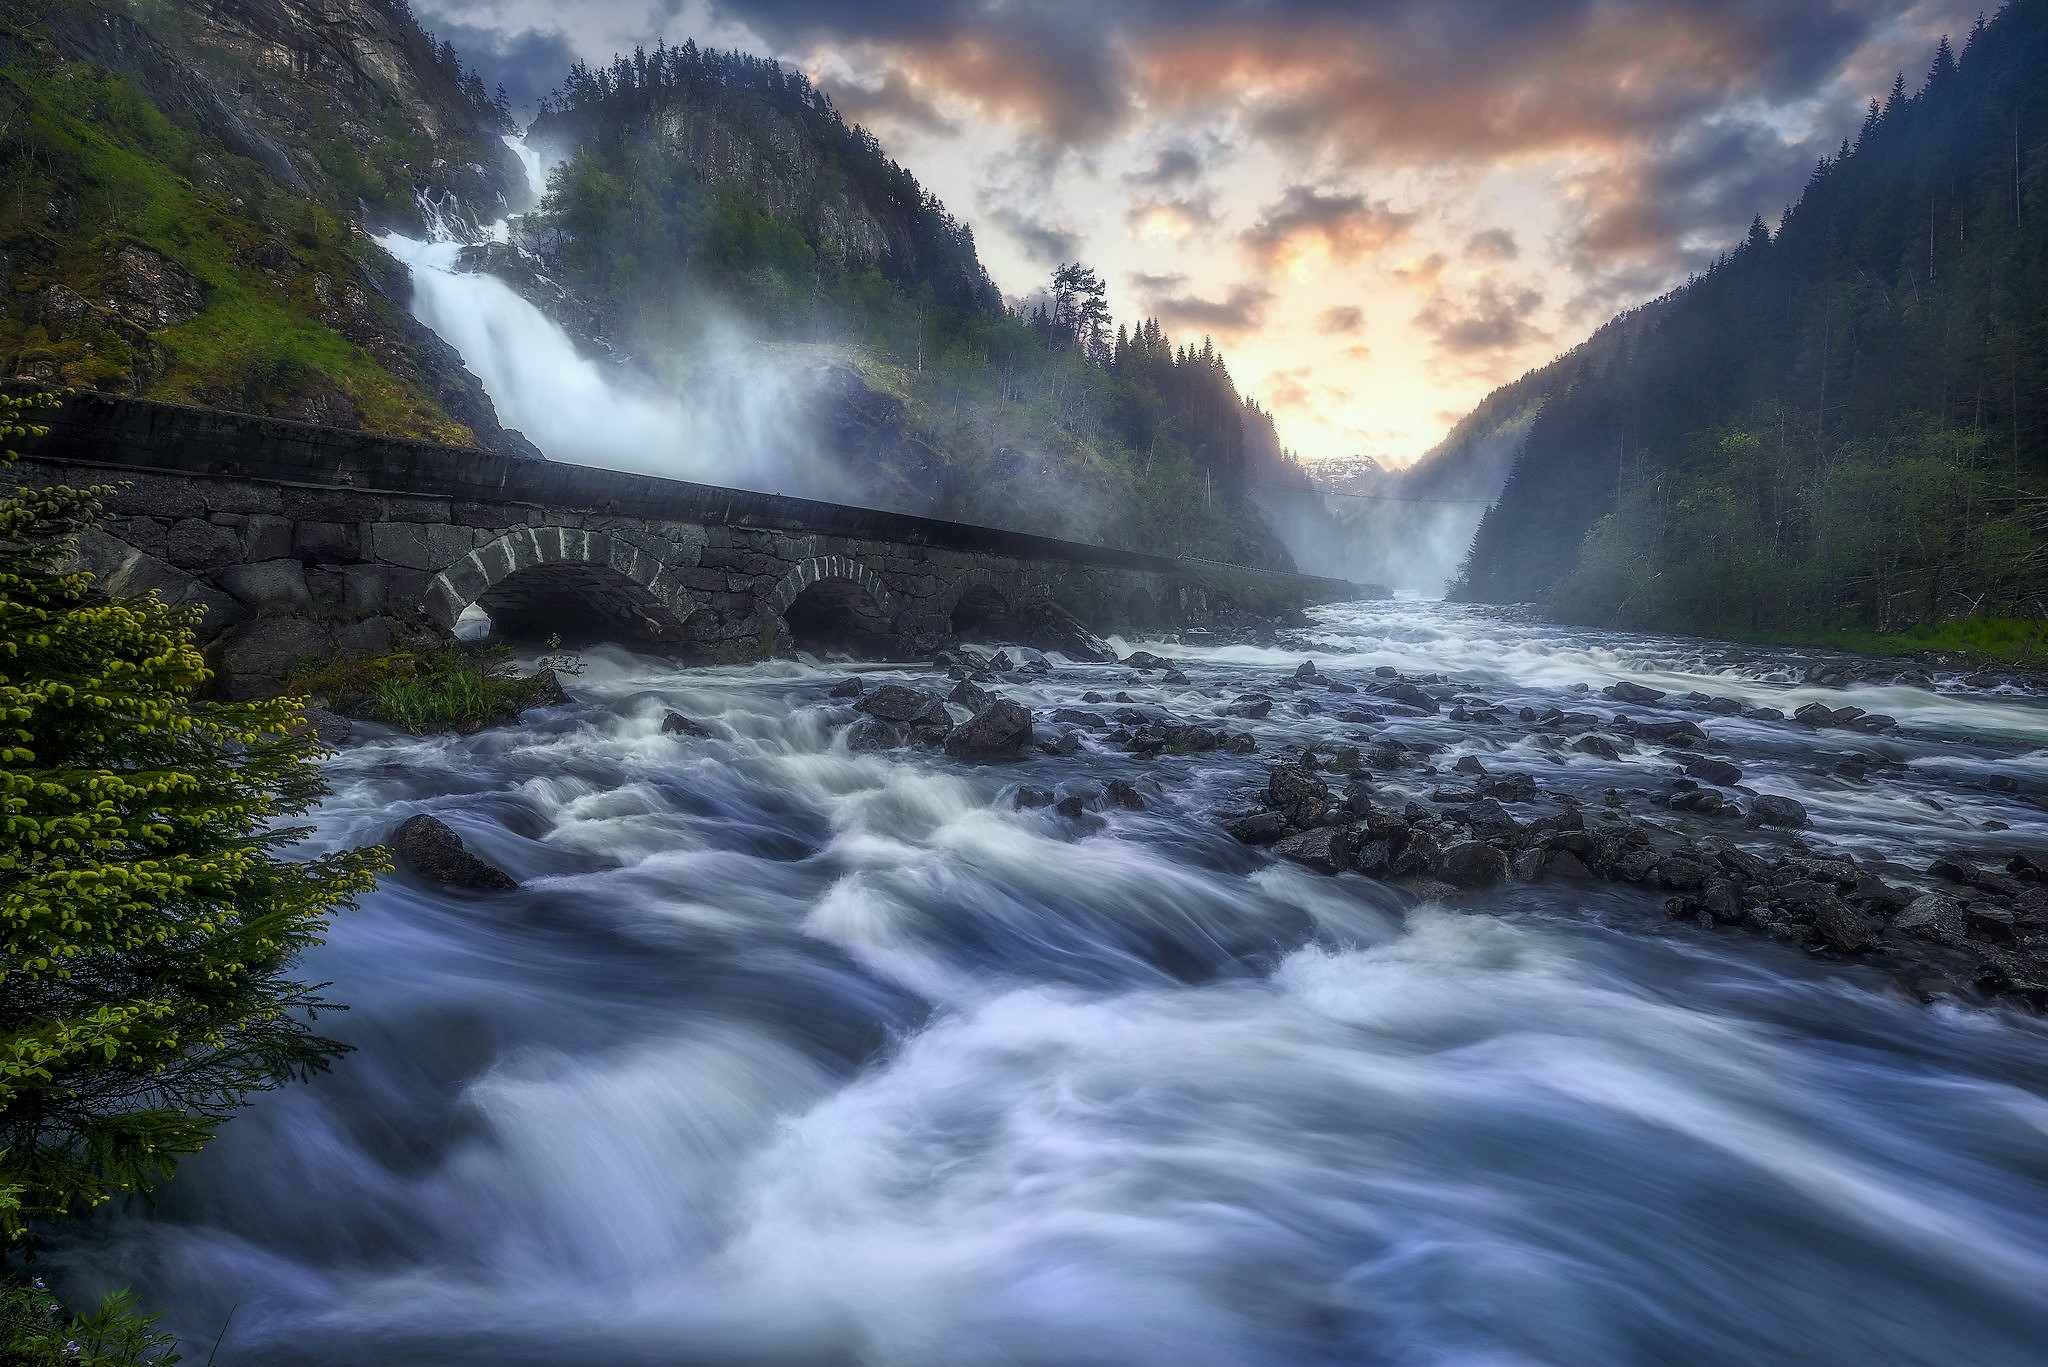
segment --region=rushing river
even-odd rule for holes
[[[1264,756],[1140,759],[1107,750],[975,770],[928,751],[849,753],[836,664],[688,670],[599,650],[565,706],[477,737],[414,739],[373,729],[333,761],[318,845],[378,841],[411,812],[437,813],[526,888],[485,900],[391,878],[303,966],[352,1009],[322,1022],[357,1048],[326,1078],[264,1097],[183,1170],[153,1212],[110,1217],[63,1257],[79,1283],[131,1281],[202,1360],[225,1324],[220,1364],[1148,1364],[2039,1363],[2048,1359],[2048,1028],[2014,1009],[1915,1003],[1878,973],[1754,937],[1671,924],[1646,892],[1557,881],[1427,905],[1359,876],[1320,877],[1229,841],[1214,820],[1280,750],[1357,734],[1325,714],[1250,722]],[[1705,718],[1760,789],[1800,797],[1820,839],[1875,856],[2031,842],[2048,773],[2048,711],[2037,698],[1882,687],[1845,695],[1907,728],[1883,739]],[[1183,661],[1191,686],[1130,685],[1119,667],[1068,665],[1002,689],[1041,710],[1119,688],[1197,716],[1311,658],[1341,678],[1384,664],[1440,672],[1510,706],[1567,702],[1618,677],[1789,707],[1844,695],[1794,687],[1762,663],[1713,666],[1696,643],[1572,632],[1413,603],[1329,607],[1286,648],[1150,646]],[[1386,726],[1595,792],[1648,780],[1648,761],[1550,753],[1437,717]],[[1159,783],[1146,807],[1082,825],[1010,802],[1018,783],[1065,787],[1120,776]],[[1900,761],[1880,779],[1844,780],[1825,761],[1841,750]],[[662,734],[671,707],[710,726],[709,741]],[[871,677],[933,681],[932,671],[858,666]]]

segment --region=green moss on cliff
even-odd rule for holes
[[[364,348],[388,325],[388,307],[363,285],[363,264],[375,250],[340,214],[284,191],[254,166],[171,121],[130,81],[60,56],[23,15],[0,34],[0,373],[278,415],[341,421],[405,435],[466,443],[472,433]]]

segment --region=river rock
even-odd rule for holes
[[[491,892],[516,890],[520,885],[510,875],[469,854],[459,836],[445,823],[430,815],[418,814],[401,823],[394,831],[389,842],[399,861],[416,875],[439,884],[472,891]]]
[[[864,680],[856,676],[842,680],[831,689],[828,695],[833,698],[858,698],[866,692],[867,686]]]
[[[1659,702],[1667,696],[1666,692],[1621,679],[1601,690],[1604,696],[1617,701],[1641,705]]]
[[[332,750],[338,749],[349,741],[353,732],[353,723],[347,719],[325,709],[307,706],[303,712],[303,725],[300,729],[310,732],[323,749]]]
[[[1326,874],[1334,874],[1344,867],[1349,853],[1348,837],[1343,827],[1322,827],[1283,838],[1273,847],[1276,854]]]
[[[1288,825],[1296,827],[1312,826],[1320,822],[1331,808],[1331,792],[1327,785],[1306,770],[1295,766],[1275,765],[1269,770],[1269,781],[1265,793],[1266,801]]]
[[[1029,709],[1009,699],[997,698],[986,705],[968,721],[950,730],[944,741],[946,752],[956,758],[985,762],[1017,758],[1030,742],[1034,715]]]
[[[1793,719],[1810,727],[1819,728],[1829,727],[1835,724],[1835,711],[1821,703],[1810,703],[1797,708],[1793,714]]]
[[[904,685],[891,683],[878,686],[860,698],[853,706],[873,719],[901,728],[907,738],[918,743],[931,744],[943,740],[954,727],[944,702],[933,694]]]
[[[1750,824],[1792,828],[1802,827],[1808,824],[1808,814],[1803,804],[1792,798],[1767,794],[1756,797],[1752,802],[1749,815]]]
[[[1465,888],[1491,887],[1507,881],[1511,871],[1507,855],[1487,842],[1472,840],[1454,844],[1444,851],[1435,870],[1438,877],[1456,887]]]
[[[661,733],[693,738],[709,738],[714,734],[700,723],[676,711],[669,710],[664,717],[661,726]]]
[[[1707,757],[1701,757],[1685,762],[1684,773],[1702,782],[1724,787],[1732,787],[1741,781],[1742,771],[1736,766],[1723,760]]]

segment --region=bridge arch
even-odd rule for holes
[[[938,604],[939,614],[947,621],[950,632],[961,640],[1020,643],[1025,629],[1021,614],[1024,596],[1017,585],[977,565],[964,571],[955,579]]]
[[[808,648],[872,647],[891,637],[898,610],[896,598],[872,569],[842,554],[799,560],[761,599],[760,608],[764,621],[789,643]]]
[[[430,579],[424,600],[428,616],[448,632],[468,608],[478,607],[490,616],[495,627],[537,637],[556,633],[570,639],[613,631],[661,643],[680,643],[690,635],[684,624],[701,605],[671,580],[665,558],[624,537],[577,528],[546,526],[514,528],[466,554]]]

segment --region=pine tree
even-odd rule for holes
[[[150,1188],[252,1092],[322,1069],[342,1047],[313,1033],[308,1018],[323,1002],[289,975],[294,956],[317,941],[326,916],[372,886],[382,852],[355,851],[301,861],[285,856],[305,831],[279,822],[304,814],[322,793],[314,741],[293,701],[205,704],[195,699],[207,676],[189,617],[154,598],[104,601],[91,596],[91,577],[66,564],[106,490],[22,487],[0,499],[0,1247],[25,1239],[27,1225]],[[0,444],[29,433],[26,399],[0,395]]]

